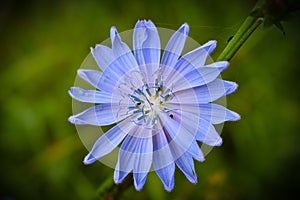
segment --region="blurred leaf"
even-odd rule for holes
[[[265,0],[265,2],[259,1],[257,5],[258,5],[250,14],[251,16],[259,18],[262,17],[264,18],[264,27],[267,28],[271,26],[271,25],[275,25],[284,35],[285,31],[280,21],[287,20],[292,17],[292,13],[300,9],[300,6],[299,1],[295,0]]]

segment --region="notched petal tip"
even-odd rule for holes
[[[114,183],[117,184],[121,184],[125,178],[127,176],[123,177],[119,177],[119,178],[114,177]]]
[[[211,45],[215,46],[213,45],[217,45],[217,40],[211,40],[207,42],[207,44]]]
[[[123,172],[116,169],[114,172],[114,180],[115,184],[119,184],[123,182],[123,181],[127,176],[130,172]]]
[[[69,122],[73,124],[80,124],[78,125],[83,124],[87,124],[84,122],[80,119],[79,120],[75,114],[74,116],[70,116],[68,119]]]
[[[228,81],[225,82],[230,83],[231,86],[226,89],[226,95],[230,94],[237,90],[238,86],[238,84],[234,82]]]
[[[87,165],[94,163],[97,159],[90,154],[89,154],[84,158],[83,162],[86,166]]]
[[[112,26],[110,30],[110,32],[114,34],[118,34],[117,28],[114,26]]]
[[[138,20],[135,25],[135,28],[139,28],[143,27],[144,23],[144,20]]]
[[[107,48],[109,48],[105,46],[100,44],[96,44],[94,47],[90,47],[91,53],[92,53],[96,51],[98,51],[96,50],[103,47]]]
[[[213,67],[218,69],[219,71],[220,72],[221,72],[228,68],[228,67],[230,63],[227,61],[220,61],[216,62],[209,64],[203,67]]]
[[[185,173],[186,178],[193,184],[196,184],[198,181],[197,175],[195,174],[191,175],[193,176],[186,174]]]
[[[212,146],[221,146],[223,143],[223,141],[221,137],[220,138],[220,139],[216,141],[216,143]]]
[[[182,33],[187,36],[189,33],[189,25],[186,23],[184,23],[178,30],[178,32]]]
[[[146,20],[146,23],[147,27],[151,28],[155,28],[156,27],[154,23],[150,20]]]
[[[95,47],[90,47],[90,51],[94,58],[95,58],[95,54],[98,47],[99,49],[100,45],[98,44],[96,44]]]
[[[163,181],[162,183],[163,183],[164,188],[167,192],[171,192],[174,188],[174,184],[175,186],[174,181],[174,177],[172,177],[172,179],[170,181],[166,182]]]
[[[200,162],[204,162],[205,160],[204,156],[203,155],[199,155],[199,156],[195,158],[195,157],[193,158]]]
[[[230,63],[227,61],[220,61],[219,63],[218,61],[218,66],[221,72],[228,68],[228,67]]]
[[[71,87],[68,91],[68,93],[73,99],[72,89]]]
[[[217,45],[217,41],[215,40],[211,40],[207,42],[201,46],[202,48],[206,50],[209,54],[215,49]]]
[[[144,28],[149,28],[147,29],[152,28],[156,28],[156,27],[152,21],[151,20],[147,20],[143,19],[145,20],[138,20],[135,26],[135,29]]]
[[[115,171],[114,174],[114,178],[113,179],[115,184],[118,184],[123,183],[121,182],[124,180],[120,179],[119,174],[117,177],[117,173],[119,172]]]
[[[90,47],[90,51],[93,55],[94,51],[94,48],[92,47]]]
[[[115,36],[118,36],[118,32],[115,26],[112,26],[110,30],[110,35],[112,43],[113,42],[115,38]]]
[[[147,179],[148,173],[144,173],[138,174],[139,173],[134,173],[134,185],[136,190],[139,191],[143,188]]]
[[[77,121],[77,120],[75,116],[70,116],[68,119],[69,122],[73,124],[78,124],[76,123]]]
[[[237,113],[233,111],[230,111],[230,121],[237,121],[241,119],[241,116]]]
[[[77,99],[74,97],[76,97],[75,93],[77,93],[82,89],[78,87],[72,87],[68,90],[68,94],[74,99]]]
[[[87,123],[79,118],[78,119],[78,115],[81,115],[79,114],[71,116],[68,118],[68,120],[69,122],[73,124],[79,124],[77,125],[87,124]]]
[[[167,190],[169,193],[174,187],[174,180],[175,164],[173,161],[172,163],[165,167],[157,169],[155,169],[156,174],[157,174],[161,181],[166,191]]]
[[[140,186],[142,185],[135,185],[136,192],[137,191],[141,191],[141,189],[142,189],[144,185]]]
[[[174,180],[173,180],[168,183],[170,184],[167,184],[163,182],[164,187],[166,191],[171,192],[174,188]]]
[[[82,78],[86,77],[86,72],[85,71],[87,70],[82,69],[78,69],[77,71],[77,75]]]
[[[164,188],[167,192],[171,192],[173,189],[173,187],[169,187],[171,188],[165,186]]]
[[[114,178],[114,183],[118,185],[119,183],[120,185],[122,181],[116,180]]]

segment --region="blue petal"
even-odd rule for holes
[[[174,187],[174,176],[175,168],[174,159],[171,151],[170,146],[165,133],[161,126],[160,121],[158,121],[157,126],[157,128],[153,134],[153,167],[163,184],[165,189],[170,192]]]
[[[135,157],[135,161],[133,170],[134,178],[134,184],[137,191],[141,190],[144,185],[149,171],[152,163],[153,155],[153,150],[152,133],[152,129],[143,129],[142,128],[141,133],[146,135],[150,135],[152,137],[139,137],[138,145],[134,151],[138,153],[133,157]]]
[[[176,158],[173,158],[173,156],[170,147],[171,149],[171,147],[167,138],[167,132],[166,134],[162,127],[160,121],[159,122],[158,120],[156,129],[153,132],[153,168],[156,170],[163,168],[164,168],[174,162]]]
[[[99,88],[98,84],[102,76],[102,73],[99,71],[95,70],[91,70],[79,69],[77,72],[79,77],[80,77],[84,80],[89,83],[94,87],[98,89],[99,89]]]
[[[205,104],[196,104],[184,103],[178,104],[180,103],[176,104],[169,104],[168,107],[170,109],[179,109],[184,113],[189,113],[193,114],[197,118],[201,118],[206,120],[213,124],[219,124],[224,122],[225,121],[236,121],[240,119],[240,115],[220,105],[211,103]]]
[[[194,140],[189,148],[186,153],[187,153],[195,159],[202,162],[205,160],[204,156],[201,150],[196,141],[197,140]]]
[[[82,112],[76,115],[69,117],[69,121],[74,124],[86,124],[100,126],[104,126],[112,124],[122,120],[129,116],[129,114],[127,114],[127,107],[121,106],[117,104],[116,105],[106,104],[100,104],[89,108]]]
[[[112,128],[102,135],[95,143],[92,149],[89,154],[85,157],[84,162],[86,164],[90,164],[94,162],[100,158],[108,154],[109,153],[118,146],[130,130],[134,127],[133,123],[129,122],[129,120],[124,120],[117,125]]]
[[[175,166],[174,162],[169,165],[163,168],[157,169],[155,170],[156,172],[163,184],[165,189],[170,192],[174,187],[174,178]]]
[[[141,20],[143,21],[138,21],[135,27],[133,35],[133,42],[134,54],[137,61],[139,65],[151,64],[152,63],[159,64],[160,56],[160,39],[157,30],[155,26],[149,19],[149,21]]]
[[[126,63],[122,63],[122,57],[119,57],[104,71],[102,76],[99,82],[98,86],[100,89],[110,93],[113,92],[119,92],[121,86],[125,86],[121,84],[127,83],[125,84],[127,84],[126,88],[121,88],[124,89],[129,90],[133,86],[137,88],[141,87],[143,84],[143,77],[138,68],[134,70],[127,70],[125,69]]]
[[[100,87],[100,89],[108,92],[112,92],[117,86],[117,84],[120,84],[120,80],[124,82],[124,77],[127,77],[134,71],[138,71],[139,67],[129,47],[121,40],[120,36],[117,31],[113,26],[111,29],[112,53],[114,57],[114,59],[104,71],[103,70],[103,75],[99,81],[98,87]]]
[[[110,94],[115,87],[116,81],[111,80],[112,77],[116,77],[117,80],[120,77],[118,76],[114,76],[115,73],[112,74],[104,73],[101,72],[96,70],[91,70],[79,69],[78,72],[79,77],[80,77],[84,80],[89,83],[94,87],[103,91],[109,92]],[[109,71],[108,68],[104,71]]]
[[[116,59],[118,59],[119,63],[122,64],[122,69],[123,67],[124,71],[128,71],[137,67],[138,67],[138,65],[135,58],[132,53],[131,49],[128,46],[128,45],[123,42],[122,41],[120,36],[115,27],[112,27],[111,30],[111,34],[112,48],[113,54]]]
[[[192,125],[190,126],[194,128],[192,131],[188,130],[183,126],[182,126],[181,122],[176,120],[174,114],[174,118],[169,117],[169,115],[163,112],[158,114],[164,126],[164,130],[168,140],[174,159],[178,158],[189,149],[195,139],[195,134],[197,129],[198,128]]]
[[[211,146],[221,146],[222,142],[222,139],[211,123],[203,119],[200,119],[199,124],[198,131],[196,135],[196,140],[197,140]]]
[[[213,52],[216,47],[216,43],[218,43],[214,40],[212,40],[195,49],[189,52],[183,56],[182,57],[180,60],[183,60],[191,65],[195,68],[203,67],[205,64],[209,55]]]
[[[195,158],[200,161],[204,161],[204,158],[201,151],[200,153],[196,153],[199,152],[196,148],[198,147],[193,144],[194,140],[197,140],[211,146],[219,146],[222,144],[222,140],[212,124],[208,121],[199,117],[200,112],[196,106],[195,108],[196,112],[195,113],[183,112],[179,113],[181,112],[179,110],[175,110],[171,113],[173,113],[173,118],[175,122],[178,121],[177,123],[180,124],[181,129],[187,131],[184,133],[196,133],[195,138],[189,138],[192,140],[187,144],[189,144],[185,150],[184,152],[186,152],[191,156]],[[173,125],[174,129],[178,128],[178,130],[174,132],[179,135],[183,135],[180,131],[178,125],[174,124]],[[169,129],[169,122],[168,124],[166,119],[164,122],[166,129]],[[179,148],[184,145],[177,143],[179,144],[177,148]],[[190,136],[186,134],[184,134],[188,137]]]
[[[135,27],[133,37],[133,42],[134,54],[137,61],[139,65],[141,71],[145,76],[147,83],[154,83],[154,78],[153,74],[157,71],[159,67],[160,55],[160,39],[157,30],[155,26],[149,19],[149,21],[141,20],[143,21],[138,21]]]
[[[197,49],[201,49],[200,48],[206,51],[209,56],[212,52],[213,52],[216,47],[216,43],[218,43],[214,40],[211,40],[204,44],[199,48]],[[201,66],[201,63],[199,63],[199,66]],[[203,61],[205,62],[204,59]]]
[[[175,159],[180,159],[176,162],[180,168],[186,173],[189,173],[189,168],[186,169],[186,168],[181,162],[183,158],[181,157],[186,154],[191,155],[193,155],[198,158],[202,157],[201,161],[202,160],[204,159],[201,151],[194,139],[191,143],[189,147],[183,149],[182,145],[172,141],[177,140],[174,138],[178,135],[176,131],[172,130],[169,126],[173,126],[174,129],[178,130],[178,126],[175,124],[170,123],[169,125],[168,120],[163,118],[162,118],[163,124],[167,131],[167,132],[164,134],[169,135],[169,139],[162,137],[157,137],[160,135],[156,134],[157,138],[157,140],[153,139],[154,145],[157,145],[156,141],[162,142],[158,140],[164,140],[166,141],[162,143],[167,143],[167,139],[168,140],[170,148],[173,154]],[[174,162],[171,162],[168,166],[161,168],[161,163],[165,163],[162,161],[165,157],[164,153],[159,156],[161,157],[154,157],[153,160],[153,166],[157,174],[163,183],[165,188],[167,191],[171,191],[173,189],[174,185],[174,173],[175,169]],[[190,176],[188,177],[191,182],[195,182],[196,179],[197,181],[197,177],[195,178],[191,176]],[[154,147],[154,149],[158,149],[160,148]],[[186,136],[188,137],[188,133]],[[152,155],[155,155],[155,151],[154,154]],[[175,137],[173,136],[176,135]],[[163,146],[165,145],[160,145]]]
[[[121,171],[120,171],[116,169],[114,172],[114,181],[116,184],[120,184],[126,177],[130,172],[131,171],[125,171],[127,172]]]
[[[220,105],[216,104],[201,104],[199,105],[200,113],[200,117],[213,124],[219,124],[224,122],[225,121],[236,121],[240,119],[240,115]]]
[[[189,143],[189,146],[185,146],[184,153],[187,153],[197,160],[202,162],[203,160],[204,162],[204,156],[195,139],[195,135],[194,134],[198,131],[199,121],[199,111],[198,114],[183,112],[179,109],[174,109],[172,112],[173,116],[173,120],[177,123],[178,123],[178,126],[183,127],[182,130],[186,130],[184,134],[183,134],[179,132],[178,135],[182,134],[183,135],[185,134],[185,137],[193,137]],[[173,154],[174,152],[174,147],[172,150]],[[172,134],[169,135],[171,136],[173,140],[173,138]],[[198,110],[197,108],[194,110]]]
[[[146,173],[134,173],[134,185],[136,190],[139,191],[142,189],[147,179],[148,172]]]
[[[194,166],[194,162],[191,156],[187,154],[185,154],[180,157],[180,158],[176,160],[176,164],[184,174],[188,180],[192,183],[197,183],[197,176],[195,172]]]
[[[185,77],[177,77],[172,80],[173,88],[173,92],[174,92],[190,88],[197,87],[207,84],[215,80],[224,69],[226,69],[229,64],[227,61],[220,61],[222,62],[218,62],[202,67],[196,68],[193,70],[185,74],[181,74]]]
[[[123,65],[119,63],[119,61],[122,62],[120,57],[115,60],[114,61],[108,68],[106,68],[101,79],[99,84],[106,84],[104,83],[109,82],[113,83],[114,86],[122,76],[128,72],[128,70],[126,71],[125,67],[127,63],[123,63]]]
[[[130,135],[130,132],[129,134],[125,139],[122,144],[119,152],[118,159],[115,169],[114,176],[114,180],[116,184],[121,183],[128,174],[132,171],[134,167],[135,157],[133,156],[133,152],[136,145],[136,141],[134,137]],[[134,127],[131,131],[132,132],[134,132],[138,130],[138,127]]]
[[[236,83],[219,79],[217,79],[205,85],[204,85],[197,87],[183,90],[172,93],[174,94],[176,98],[174,98],[167,103],[174,103],[195,104],[204,104],[212,102],[235,91],[236,90],[238,86]]]
[[[209,54],[215,49],[216,45],[216,41],[209,41],[209,42],[190,52],[181,57],[177,62],[174,68],[175,71],[183,75],[188,73],[188,72],[192,71],[196,68],[203,67]],[[174,81],[173,78],[175,75],[176,77],[175,73],[170,73],[166,80],[170,80]]]
[[[167,66],[172,67],[170,68],[174,67],[178,59],[179,58],[184,47],[185,42],[188,35],[189,30],[189,26],[185,23],[174,33],[167,44],[163,54],[161,64]]]
[[[125,74],[129,74],[130,69],[129,69],[125,67],[129,64],[124,61],[124,57],[127,57],[127,53],[123,55],[118,57],[105,69],[101,78],[99,81],[99,84],[98,84],[101,89],[106,91],[108,92],[112,92],[113,88],[114,89],[121,79]]]
[[[153,130],[149,129],[147,130],[141,127],[135,127],[129,134],[125,139],[120,149],[118,160],[115,173],[115,177],[114,179],[117,183],[122,181],[124,177],[121,173],[125,175],[133,170],[136,189],[139,190],[142,188],[145,182],[147,175],[152,163],[152,154],[153,152],[152,137],[146,137],[142,134],[148,135]]]
[[[96,62],[102,71],[103,71],[113,62],[114,58],[112,51],[113,50],[108,47],[103,45],[96,45],[95,49],[91,48],[91,52]]]
[[[222,139],[211,123],[212,122],[206,121],[206,120],[199,117],[199,112],[197,112],[198,114],[183,112],[182,111],[181,118],[181,125],[189,131],[192,132],[196,132],[195,139],[208,145],[213,146],[220,146],[222,143]],[[200,161],[204,161],[204,157],[201,150],[197,155],[197,146],[192,146],[193,142],[191,145],[194,149],[188,149],[187,153],[188,153],[195,158]],[[197,157],[198,154],[198,159]]]
[[[112,97],[110,93],[107,93],[103,91],[93,90],[85,90],[81,88],[77,87],[73,87],[68,91],[71,97],[79,101],[89,103],[112,103]]]

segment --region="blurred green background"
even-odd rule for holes
[[[190,25],[190,36],[201,44],[210,39],[218,39],[218,46],[212,57],[216,58],[224,47],[228,38],[233,35],[255,4],[255,1],[230,1],[212,0],[197,1],[157,0],[145,2],[136,0],[130,1],[73,1],[69,0],[57,1],[33,0],[27,1],[3,0],[0,7],[0,53],[1,57],[0,78],[1,91],[0,96],[0,178],[1,182],[0,193],[0,200],[39,199],[82,199],[87,200],[98,199],[97,189],[106,178],[113,176],[113,170],[99,162],[88,166],[83,165],[82,160],[87,153],[78,136],[74,125],[68,123],[67,119],[72,113],[72,101],[66,91],[74,84],[77,69],[88,53],[90,47],[108,38],[110,26],[114,25],[121,31],[131,29],[138,19],[151,19],[158,26],[176,30],[184,21]],[[226,123],[222,135],[224,142],[222,146],[214,149],[206,158],[205,163],[195,163],[198,176],[198,184],[194,185],[188,182],[179,170],[175,172],[175,189],[170,193],[166,192],[155,173],[151,173],[143,190],[137,193],[132,187],[123,194],[122,199],[203,199],[207,200],[222,199],[288,199],[298,194],[300,181],[299,169],[300,109],[299,53],[300,41],[299,33],[300,21],[298,15],[283,23],[286,31],[285,37],[278,29],[273,27],[266,29],[259,28],[234,57],[229,68],[223,73],[222,78],[238,82],[239,90],[227,98],[229,108],[241,114],[242,118],[240,122]]]

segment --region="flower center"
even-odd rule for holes
[[[163,83],[159,83],[156,80],[156,83],[151,85],[145,84],[140,88],[136,89],[131,87],[132,93],[127,95],[134,104],[134,106],[128,106],[128,113],[132,113],[132,119],[135,124],[144,126],[148,128],[152,128],[156,125],[158,120],[157,116],[159,112],[164,112],[169,113],[170,111],[165,105],[167,101],[173,98],[173,94],[170,89],[164,88]]]

